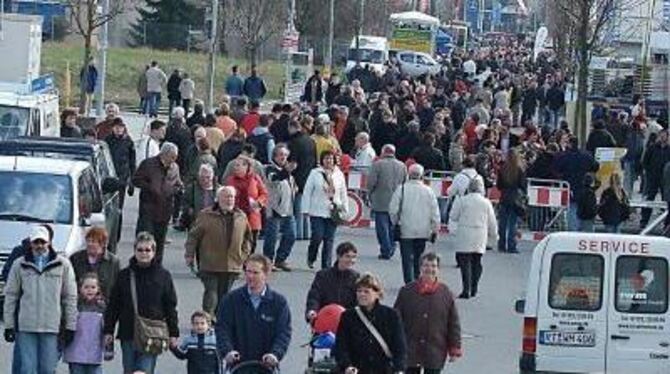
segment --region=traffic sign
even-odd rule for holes
[[[294,30],[285,30],[281,43],[281,48],[285,53],[298,52],[299,40],[299,33]]]

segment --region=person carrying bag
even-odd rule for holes
[[[141,352],[154,355],[159,355],[166,351],[169,345],[169,335],[167,323],[161,320],[156,320],[143,317],[138,313],[137,300],[136,281],[135,272],[131,270],[130,274],[132,299],[135,317],[134,324],[134,344],[136,349]]]

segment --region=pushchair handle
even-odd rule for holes
[[[242,362],[230,368],[226,366],[225,371],[226,374],[279,374],[280,372],[279,367],[272,368],[268,368],[262,361],[254,360],[251,360]]]

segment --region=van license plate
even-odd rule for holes
[[[595,347],[595,332],[575,332],[553,331],[540,331],[539,342],[543,345],[569,346],[580,347]]]

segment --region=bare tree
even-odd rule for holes
[[[286,23],[287,6],[285,1],[273,0],[227,0],[226,5],[228,21],[227,27],[235,33],[239,35],[244,46],[248,63],[252,65],[256,64],[258,57],[258,50],[265,42],[285,27]]]
[[[604,32],[618,21],[617,15],[633,7],[639,7],[644,0],[556,0],[546,2],[553,7],[547,14],[554,19],[548,23],[554,25],[554,36],[564,43],[564,49],[561,53],[573,52],[578,63],[577,74],[578,95],[575,118],[576,134],[582,140],[586,139],[587,133],[587,102],[589,67],[593,54],[601,50],[604,44]],[[568,37],[566,42],[565,42],[564,36]]]
[[[71,10],[71,16],[74,32],[82,36],[84,43],[84,53],[82,65],[82,71],[93,58],[93,39],[99,28],[111,21],[121,14],[128,3],[128,0],[116,0],[110,1],[110,7],[108,13],[104,14],[98,12],[98,0],[64,0],[64,2]],[[83,83],[80,87],[79,110],[81,114],[85,109],[86,94]]]

